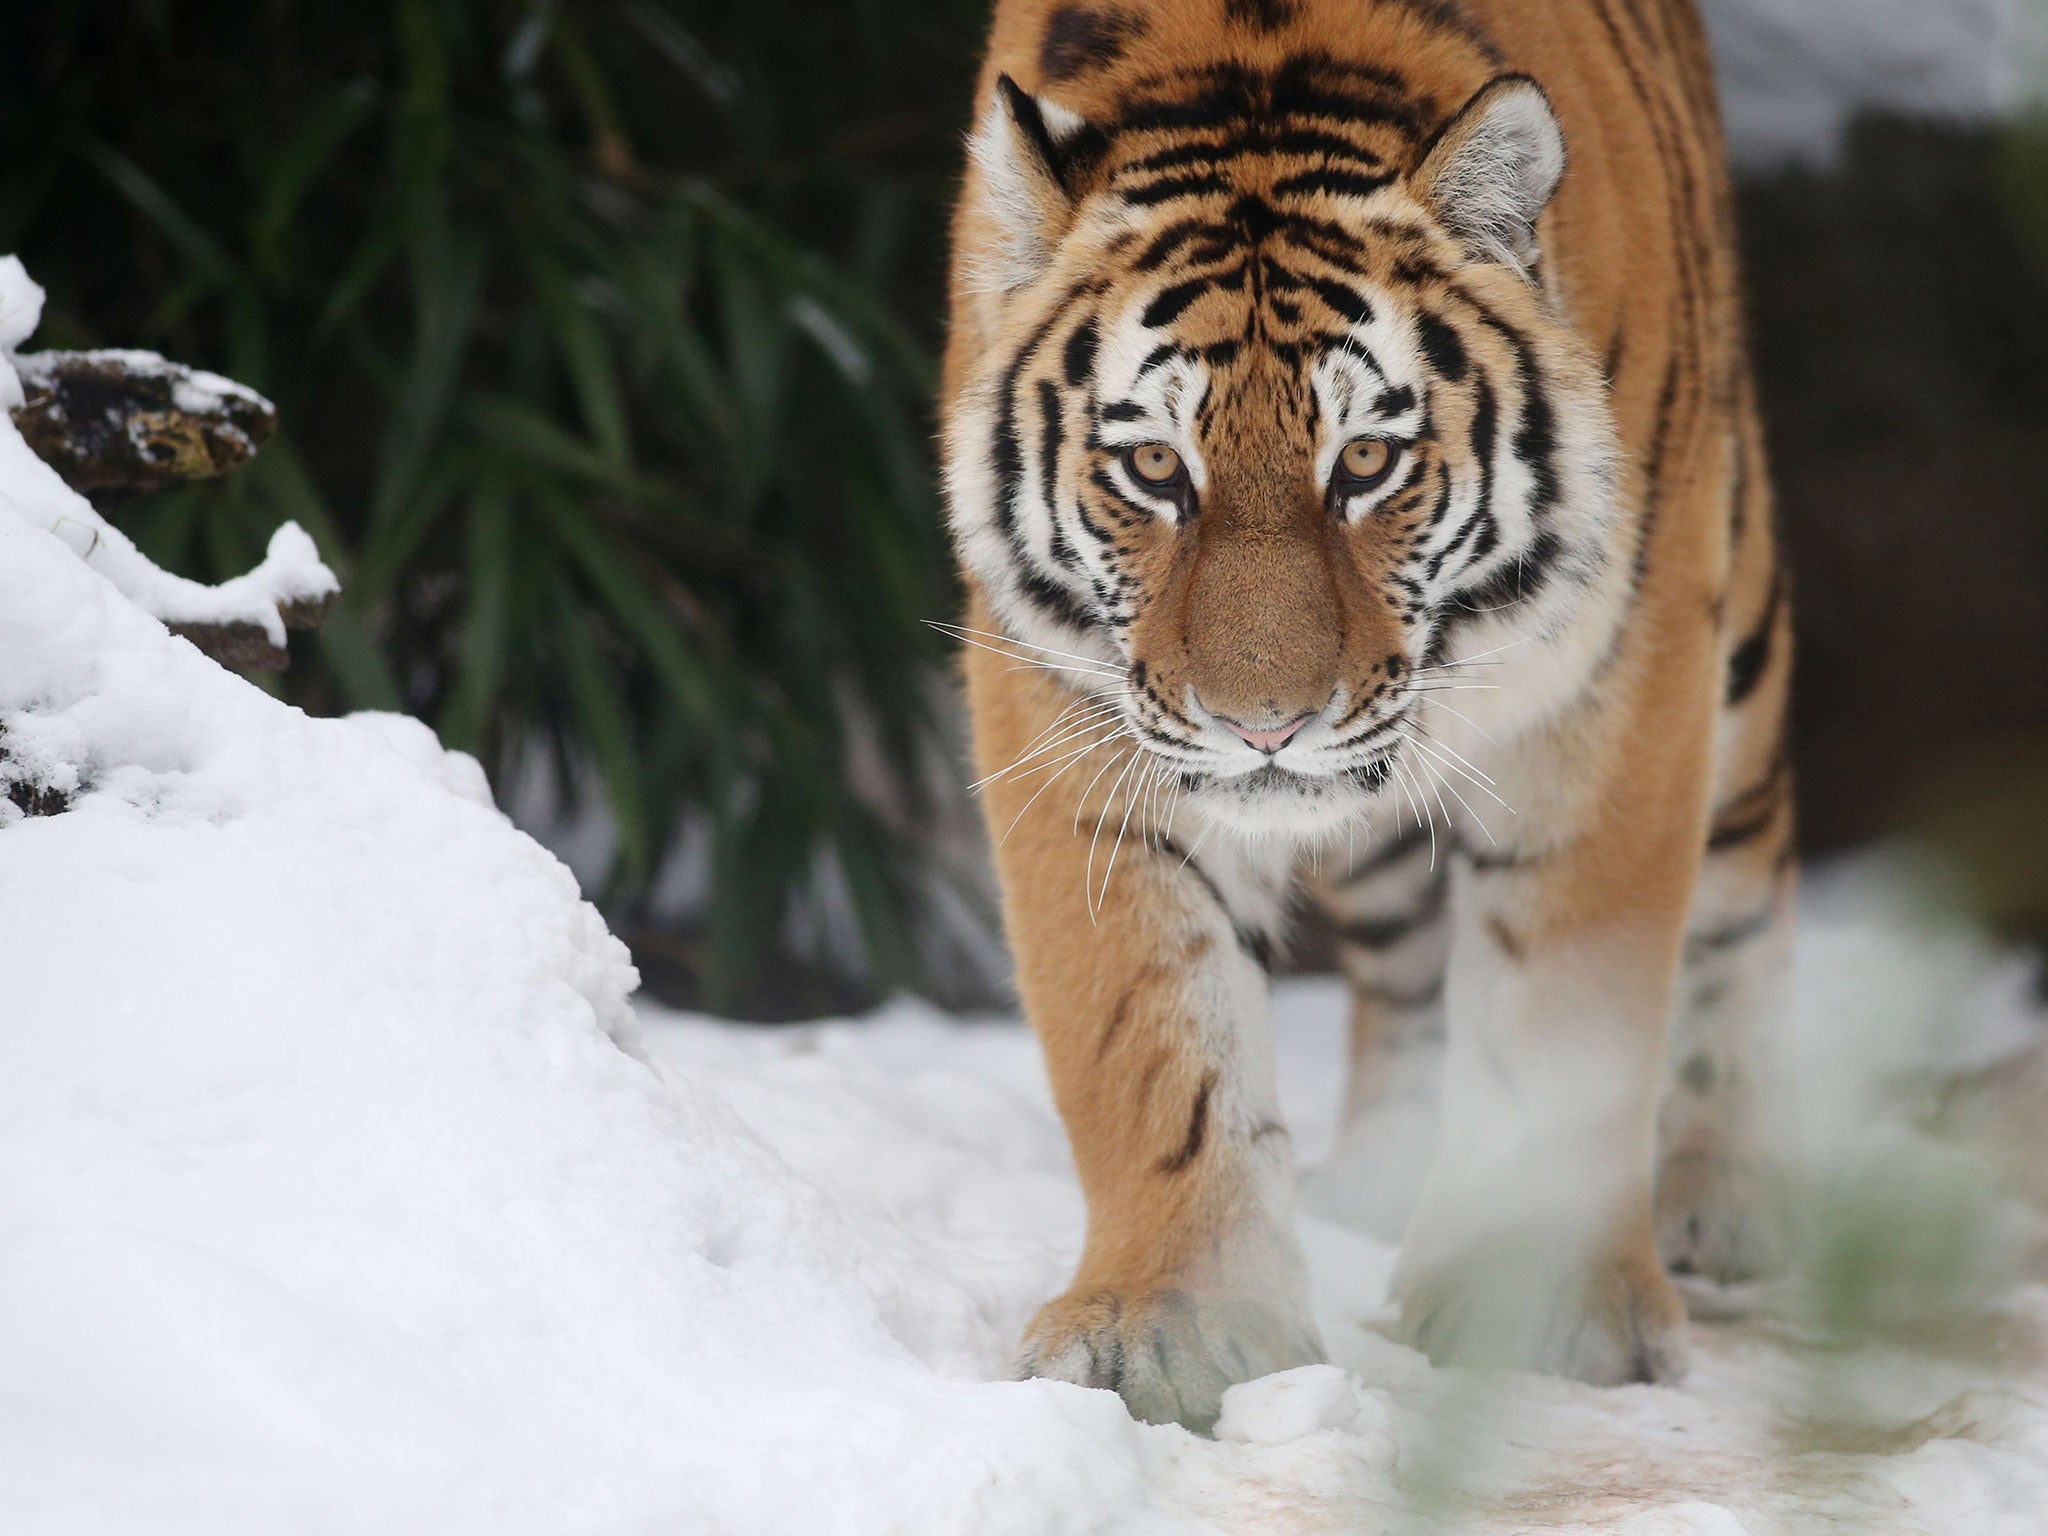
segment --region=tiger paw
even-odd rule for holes
[[[1020,1351],[1019,1376],[1048,1378],[1118,1392],[1135,1418],[1157,1424],[1177,1422],[1198,1433],[1208,1433],[1219,1415],[1223,1392],[1232,1385],[1325,1358],[1318,1334],[1306,1314],[1244,1294],[1167,1289],[1135,1293],[1096,1289],[1071,1292],[1045,1305],[1031,1324]]]
[[[1552,1237],[1495,1239],[1463,1248],[1452,1260],[1413,1268],[1404,1260],[1394,1286],[1408,1340],[1438,1364],[1529,1370],[1607,1386],[1638,1382],[1671,1383],[1685,1375],[1688,1359],[1684,1306],[1648,1243],[1599,1251],[1583,1262],[1567,1258]]]
[[[1672,1273],[1698,1275],[1723,1283],[1772,1278],[1788,1268],[1790,1248],[1790,1181],[1767,1158],[1714,1147],[1677,1149],[1665,1158],[1659,1172],[1655,1203],[1658,1250]]]

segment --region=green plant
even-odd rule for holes
[[[0,74],[0,139],[32,150],[0,187],[0,249],[17,249],[53,295],[41,344],[139,343],[234,375],[277,401],[284,428],[260,460],[228,481],[151,496],[114,513],[161,564],[214,579],[248,565],[277,521],[298,518],[344,577],[346,600],[281,684],[308,708],[406,708],[485,760],[501,788],[541,749],[557,759],[559,784],[597,786],[618,833],[602,896],[630,922],[685,831],[708,853],[707,883],[693,920],[694,996],[720,1009],[744,1006],[787,947],[785,914],[826,860],[843,872],[871,988],[922,982],[918,913],[929,872],[914,834],[930,767],[935,639],[918,623],[953,606],[926,445],[930,326],[896,319],[939,309],[929,257],[967,71],[926,69],[922,94],[902,97],[903,71],[966,49],[980,17],[965,7],[862,75],[853,60],[889,51],[870,16],[819,29],[793,8],[397,1],[71,4],[46,7]],[[856,736],[882,765],[886,794],[858,785],[848,765]]]

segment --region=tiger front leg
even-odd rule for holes
[[[1543,770],[1523,778],[1528,807],[1518,847],[1461,858],[1452,894],[1454,932],[1447,990],[1449,1033],[1438,1157],[1396,1273],[1395,1290],[1409,1335],[1439,1361],[1533,1369],[1602,1384],[1676,1380],[1687,1364],[1683,1308],[1656,1251],[1653,1193],[1669,1018],[1687,911],[1699,860],[1701,777],[1682,752],[1661,763],[1649,753],[1605,786],[1594,776],[1570,816],[1547,814],[1541,784],[1561,782]]]
[[[1040,923],[1013,915],[1028,1010],[1041,1037],[1089,1207],[1084,1258],[1068,1291],[1042,1309],[1028,1329],[1019,1355],[1022,1372],[1117,1390],[1138,1418],[1207,1430],[1229,1385],[1323,1358],[1292,1218],[1293,1158],[1273,1100],[1263,969],[1245,950],[1202,883],[1170,849],[1127,845],[1109,899],[1091,926],[1079,911],[1066,914],[1065,956],[1045,958],[1026,933]]]
[[[1222,886],[1169,837],[1135,772],[1114,786],[1128,763],[1113,741],[1048,788],[1045,775],[1019,774],[993,784],[986,798],[1023,1002],[1040,1040],[1089,1209],[1085,1251],[1069,1290],[1039,1311],[1021,1342],[1020,1372],[1119,1391],[1136,1418],[1209,1429],[1229,1385],[1323,1358],[1292,1216],[1293,1154],[1274,1099],[1264,970],[1223,904]],[[974,669],[984,760],[998,769],[1018,755],[1057,712],[1034,701],[1013,720],[1003,716],[1043,683]]]

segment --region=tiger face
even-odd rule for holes
[[[1540,282],[1534,226],[1564,172],[1563,140],[1543,92],[1521,76],[1497,79],[1427,141],[1421,112],[1396,110],[1370,81],[1313,61],[1264,76],[1241,70],[1137,98],[1112,124],[1091,124],[1002,80],[976,135],[968,217],[987,221],[975,308],[991,339],[978,376],[960,382],[947,419],[947,486],[956,541],[1009,636],[1108,693],[1127,731],[1209,817],[1249,832],[1330,833],[1387,796],[1425,794],[1455,768],[1429,735],[1467,656],[1520,643],[1583,647],[1588,626],[1568,623],[1606,569],[1613,434],[1604,382]],[[1512,727],[1542,709],[1541,666],[1512,701],[1492,701],[1474,684],[1456,711]]]

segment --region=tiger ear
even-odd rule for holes
[[[996,227],[1000,246],[993,276],[1006,292],[1026,286],[1044,270],[1073,213],[1075,176],[1100,143],[1100,135],[1076,114],[1048,100],[1030,95],[1005,74],[998,76],[993,99],[970,139],[970,153],[980,176],[979,204]]]
[[[1524,269],[1537,258],[1535,224],[1557,189],[1566,168],[1566,147],[1562,130],[1546,92],[1526,75],[1503,75],[1482,88],[1441,131],[1410,180],[1444,227],[1476,258]]]

